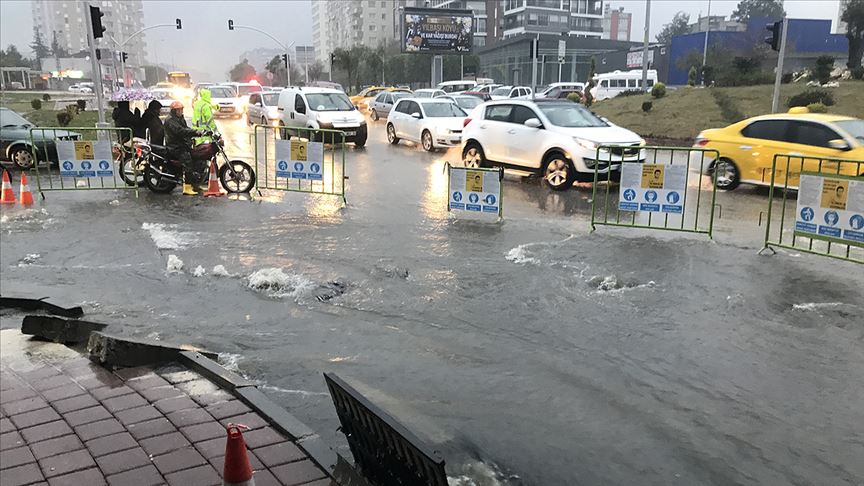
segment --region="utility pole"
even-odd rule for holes
[[[96,56],[96,49],[93,25],[92,12],[88,1],[82,1],[81,3],[86,15],[86,24],[88,39],[92,74],[97,103],[97,113],[99,124],[106,124],[105,115],[103,111],[103,90],[100,66]]]
[[[641,87],[644,91],[647,87],[648,61],[650,21],[650,12],[651,0],[646,0],[646,8],[644,32],[643,54],[642,67]]]
[[[285,61],[287,85],[291,86],[290,65],[290,48],[296,43],[293,41],[287,45],[278,40],[277,38],[267,32],[257,28],[249,26],[235,24],[233,20],[229,18],[228,23],[228,30],[232,31],[236,29],[245,29],[254,31],[262,34],[268,37],[281,47],[285,52]]]
[[[537,72],[537,61],[539,46],[539,34],[537,34],[536,38],[531,40],[531,47],[532,69],[532,83],[531,87],[532,95],[531,94],[532,101],[535,97],[536,86]]]
[[[789,24],[788,17],[784,14],[782,21],[782,29],[780,45],[780,49],[778,55],[778,62],[775,75],[775,80],[772,101],[772,113],[777,113],[779,106],[779,99],[781,82],[783,73],[783,69]]]
[[[702,75],[702,83],[705,87],[704,70],[707,63],[707,54],[708,40],[710,32],[711,3],[711,0],[708,0],[707,28],[705,34],[703,46],[703,57],[702,66],[703,70]]]

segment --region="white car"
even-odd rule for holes
[[[467,95],[456,94],[442,97],[439,99],[444,99],[452,101],[465,111],[469,112],[478,106],[483,103],[483,100],[475,96]]]
[[[71,84],[68,89],[69,92],[80,93],[84,93],[86,94],[93,93],[93,89],[89,86],[82,84]]]
[[[170,113],[170,106],[173,102],[178,100],[173,89],[165,88],[153,88],[149,90],[152,99],[159,101],[161,105],[160,114],[162,115],[166,115]]]
[[[447,95],[447,93],[440,89],[420,89],[413,91],[412,98],[435,98]]]
[[[256,124],[269,125],[279,120],[278,103],[279,91],[266,92],[254,93],[250,94],[247,110],[247,124],[252,125]]]
[[[446,81],[438,84],[436,88],[444,91],[450,94],[457,94],[461,93],[465,91],[470,91],[477,86],[477,82],[472,80],[459,80],[457,81]]]
[[[321,141],[329,138],[320,132],[316,134],[307,129],[319,129],[338,130],[344,133],[346,142],[352,143],[357,147],[364,147],[368,137],[368,129],[364,115],[357,109],[345,93],[336,89],[309,87],[288,87],[279,93],[278,103],[279,125],[286,127],[280,131],[282,137],[286,139],[292,136],[304,138],[315,138]]]
[[[438,146],[455,146],[460,144],[463,124],[467,114],[464,110],[450,100],[446,99],[436,99],[402,98],[395,104],[388,117],[386,130],[389,143],[395,145],[402,139],[419,142],[425,150],[431,152]]]
[[[584,89],[584,83],[576,82],[556,82],[550,84],[546,89],[537,95],[537,97],[544,98],[559,98],[563,90],[564,91],[577,91],[582,92]]]
[[[576,181],[593,181],[595,168],[599,174],[606,174],[610,170],[614,171],[608,177],[620,181],[620,161],[640,161],[644,160],[643,140],[636,133],[609,123],[598,117],[581,105],[565,100],[507,100],[503,101],[491,101],[479,106],[470,114],[463,130],[462,159],[466,167],[479,167],[502,166],[506,168],[539,173],[553,190],[567,190]],[[598,164],[597,149],[599,145],[624,145],[630,147],[623,149],[613,149],[611,153],[601,150]]]
[[[530,87],[514,86],[499,86],[490,92],[490,97],[494,100],[529,98],[533,92]]]
[[[214,109],[213,114],[215,118],[229,117],[234,118],[238,118],[242,117],[245,111],[245,101],[237,92],[232,85],[217,85],[208,87],[211,94],[211,101],[213,105],[218,106],[218,109]]]

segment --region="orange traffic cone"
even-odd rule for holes
[[[227,436],[226,449],[224,461],[223,480],[223,486],[254,486],[253,472],[247,454],[247,449],[242,435],[241,428],[248,428],[242,425],[230,423],[227,426]]]
[[[0,195],[0,204],[14,204],[16,201],[9,176],[8,171],[4,170],[2,178],[2,195]]]
[[[31,191],[27,180],[27,176],[26,172],[22,172],[21,176],[20,185],[20,201],[22,205],[32,205],[34,202],[33,196]]]
[[[204,192],[203,196],[213,197],[221,196],[225,195],[221,192],[216,172],[216,163],[212,160],[210,164],[209,179],[208,188],[206,192]]]

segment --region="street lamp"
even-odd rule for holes
[[[116,46],[117,51],[121,51],[121,66],[124,88],[128,87],[126,83],[125,69],[126,57],[122,51],[123,46],[135,37],[148,30],[161,27],[174,27],[178,30],[182,30],[182,22],[180,18],[175,19],[175,24],[157,24],[143,28],[131,34],[124,40],[120,41],[109,35],[109,36]]]
[[[243,29],[251,30],[262,34],[268,37],[280,46],[285,52],[285,58],[286,76],[287,86],[291,86],[291,81],[289,61],[290,57],[290,48],[296,43],[293,41],[287,46],[275,37],[267,32],[254,27],[236,24],[234,23],[233,19],[228,19],[228,30]]]

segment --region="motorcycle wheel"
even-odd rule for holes
[[[171,192],[175,188],[176,184],[172,181],[164,180],[160,174],[154,170],[148,164],[144,174],[144,183],[152,192],[160,194],[166,194]]]
[[[123,160],[118,162],[120,176],[127,186],[141,186],[144,180],[144,175],[140,170],[137,175],[137,182],[136,179],[133,165],[137,163],[136,159],[133,157],[127,157]]]
[[[249,193],[256,183],[256,176],[254,171],[250,165],[245,162],[238,160],[232,160],[227,163],[222,165],[219,170],[219,177],[222,187],[229,193]],[[234,172],[233,174],[229,169],[229,163]]]

